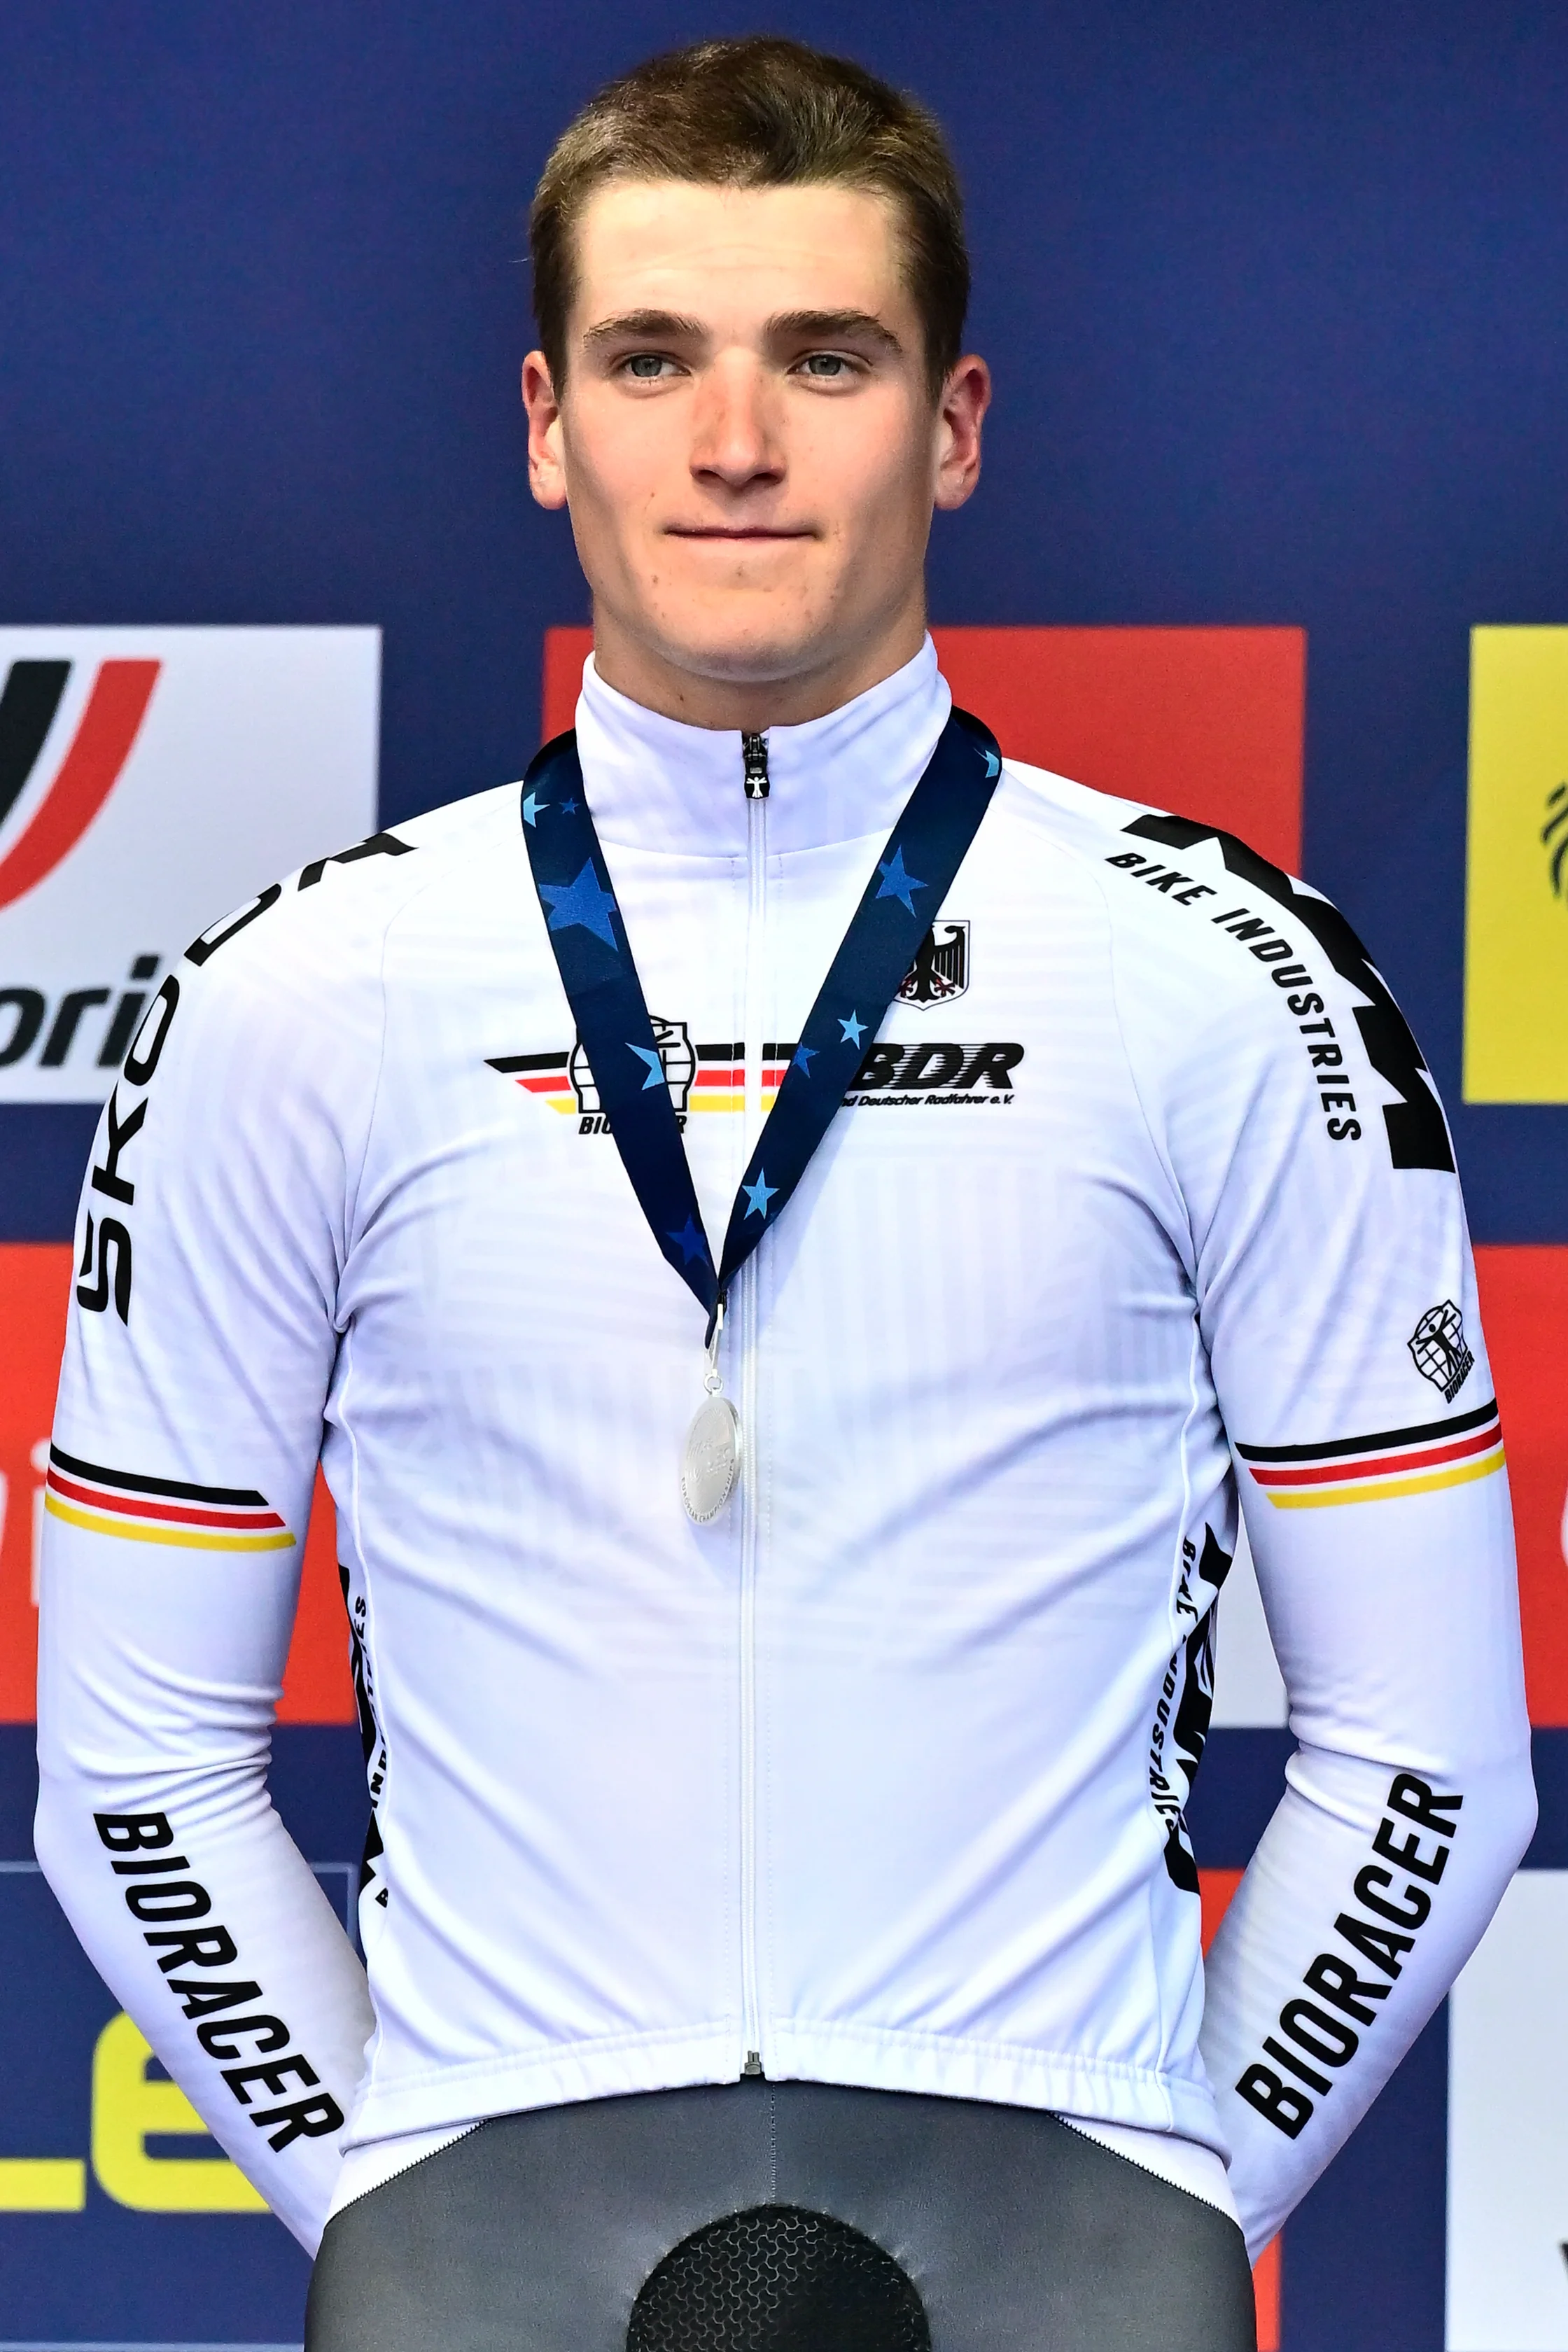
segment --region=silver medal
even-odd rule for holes
[[[688,1514],[698,1525],[710,1522],[727,1504],[736,1486],[740,1466],[740,1418],[731,1402],[721,1393],[710,1393],[699,1407],[687,1435],[680,1470],[681,1496]]]
[[[709,1523],[723,1509],[734,1490],[740,1472],[741,1426],[737,1410],[723,1394],[718,1359],[725,1316],[724,1301],[719,1300],[706,1352],[705,1397],[689,1425],[679,1471],[682,1499],[689,1517],[698,1524]]]

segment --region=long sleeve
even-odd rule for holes
[[[1457,1175],[1441,1112],[1408,1028],[1354,935],[1331,906],[1243,849],[1173,820],[1147,819],[1128,830],[1181,848],[1221,991],[1184,1040],[1167,1028],[1145,1071],[1190,1217],[1199,1319],[1298,1744],[1279,1805],[1210,1953],[1202,2048],[1232,2154],[1232,2184],[1251,2248],[1264,2245],[1365,2112],[1474,1948],[1527,1843],[1534,1819],[1506,1472]],[[1112,859],[1136,880],[1147,850]]]
[[[362,1967],[342,1926],[272,1809],[267,1789],[270,1732],[297,1597],[302,1540],[338,1342],[334,1302],[375,1077],[380,1027],[374,965],[326,914],[334,872],[312,898],[274,890],[198,940],[152,1005],[101,1123],[78,1225],[79,1270],[51,1454],[41,1575],[37,1852],[48,1879],[93,1961],[225,2147],[308,2249],[324,2223],[373,2021]]]

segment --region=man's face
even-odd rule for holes
[[[818,677],[841,687],[860,668],[880,675],[917,649],[923,623],[923,559],[933,504],[962,504],[977,476],[979,423],[987,394],[982,363],[963,362],[939,406],[931,400],[921,321],[902,278],[896,215],[882,196],[835,185],[740,190],[660,182],[613,184],[595,194],[580,224],[566,384],[558,404],[541,354],[525,367],[533,492],[543,505],[569,505],[580,560],[593,592],[601,667],[660,706],[711,723],[712,691]]]

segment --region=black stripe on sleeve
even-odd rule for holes
[[[254,1490],[223,1489],[122,1472],[86,1463],[66,1454],[51,1444],[49,1453],[51,1465],[68,1474],[128,1491],[196,1502],[270,1507],[265,1496]]]
[[[1248,1462],[1280,1463],[1308,1462],[1334,1457],[1345,1457],[1403,1444],[1462,1434],[1498,1417],[1495,1397],[1484,1406],[1443,1421],[1321,1444],[1268,1448],[1237,1444],[1236,1452]]]

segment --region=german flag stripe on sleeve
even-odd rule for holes
[[[1297,1509],[1387,1500],[1457,1486],[1490,1475],[1503,1466],[1505,1457],[1496,1399],[1480,1407],[1447,1420],[1313,1445],[1263,1447],[1238,1444],[1236,1449],[1275,1507]]]
[[[205,1486],[107,1468],[78,1460],[51,1444],[44,1502],[46,1511],[62,1521],[97,1534],[177,1547],[227,1551],[260,1551],[293,1548],[297,1539],[260,1492]]]

